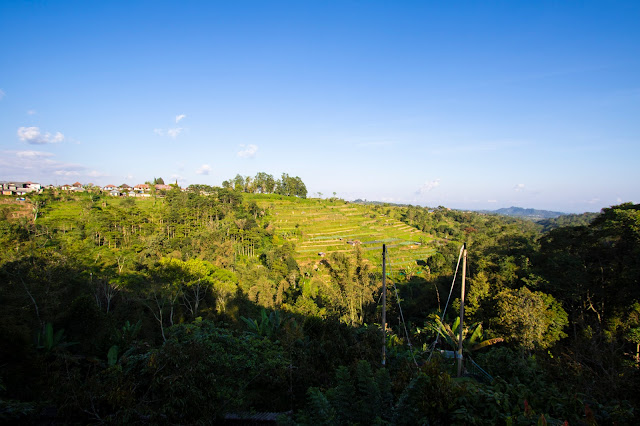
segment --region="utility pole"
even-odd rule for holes
[[[382,251],[382,325],[383,336],[382,355],[382,366],[385,366],[386,362],[386,244],[383,244]]]
[[[463,258],[462,279],[461,294],[460,311],[459,332],[458,359],[458,366],[457,377],[461,377],[463,368],[463,355],[462,351],[463,343],[463,331],[464,309],[465,293],[465,289],[466,267],[467,257],[466,242],[463,246]]]

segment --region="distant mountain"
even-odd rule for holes
[[[508,208],[503,208],[492,211],[489,213],[493,213],[508,216],[525,218],[535,220],[551,219],[566,215],[567,213],[533,209],[532,208],[510,207]]]

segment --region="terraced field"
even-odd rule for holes
[[[0,217],[9,219],[28,218],[32,218],[32,205],[26,201],[22,201],[16,200],[16,197],[12,196],[0,196]]]
[[[382,212],[396,207],[376,209],[372,206],[349,203],[340,200],[332,202],[327,200],[305,200],[289,197],[250,196],[260,207],[268,209],[271,215],[271,222],[275,227],[279,236],[284,240],[295,242],[299,264],[308,265],[319,262],[323,256],[333,252],[350,252],[356,244],[364,248],[366,258],[376,265],[381,265],[381,251],[383,243],[387,245],[391,268],[398,270],[425,260],[434,252],[434,238]]]

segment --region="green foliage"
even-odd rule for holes
[[[595,217],[597,217],[597,213],[585,213],[581,214],[576,214],[562,215],[556,218],[552,218],[539,221],[537,222],[543,227],[542,231],[546,233],[554,229],[562,227],[581,226],[588,226],[592,222]]]
[[[306,186],[299,177],[291,177],[287,174],[283,173],[280,180],[276,181],[275,186],[275,193],[277,194],[289,196],[294,196],[302,198],[306,198],[307,194]]]
[[[7,424],[25,424],[33,421],[38,408],[36,404],[32,402],[26,402],[9,399],[0,398],[0,422]]]
[[[47,322],[42,333],[37,335],[36,347],[45,351],[48,352],[60,350],[68,347],[74,345],[78,344],[78,342],[65,342],[64,329],[60,329],[54,333],[52,323]]]
[[[477,351],[484,348],[504,341],[504,339],[499,337],[489,338],[484,338],[485,334],[481,323],[476,323],[470,326],[464,327],[460,331],[460,318],[457,316],[452,325],[447,324],[442,322],[439,316],[434,314],[426,326],[435,334],[439,334],[442,338],[444,343],[453,351],[457,351],[459,346],[459,339],[460,333],[462,330],[463,346],[463,352],[470,352]]]
[[[436,363],[429,363],[424,366],[422,371],[411,381],[400,396],[394,414],[393,423],[399,425],[429,424],[433,425],[449,425],[453,423],[453,414],[457,407],[456,401],[463,391],[460,387],[456,386],[449,375],[440,371],[440,366]]]
[[[333,284],[332,286],[325,286],[322,292],[326,301],[341,313],[341,319],[352,325],[363,324],[366,304],[373,301],[374,284],[371,279],[371,266],[364,261],[362,250],[357,246],[352,255],[340,252],[333,253],[321,263],[325,266]]]
[[[163,346],[130,360],[124,365],[125,371],[142,375],[135,380],[141,384],[139,392],[140,403],[137,409],[151,416],[152,421],[164,421],[177,422],[189,419],[189,423],[208,422],[221,417],[224,413],[239,410],[262,409],[268,402],[272,408],[282,407],[283,401],[277,399],[276,395],[286,395],[285,364],[280,349],[269,341],[248,336],[235,335],[205,320],[190,324],[178,325],[168,330],[168,340]]]
[[[640,329],[640,232],[639,206],[626,204],[606,209],[589,225],[557,228],[545,234],[532,222],[437,208],[356,205],[339,200],[313,200],[277,194],[275,178],[259,173],[255,178],[239,177],[240,191],[195,184],[185,191],[174,188],[152,199],[107,197],[96,194],[43,195],[36,222],[0,215],[0,376],[3,380],[0,419],[25,423],[48,422],[39,417],[41,403],[56,410],[58,423],[212,423],[231,411],[291,411],[300,423],[353,424],[524,424],[596,421],[600,424],[630,424],[639,397],[628,390],[637,388]],[[410,337],[433,338],[439,329],[443,340],[457,349],[458,326],[455,322],[418,330],[413,326],[443,308],[462,240],[469,246],[469,271],[464,346],[497,380],[490,385],[449,378],[446,365],[431,361],[416,372],[413,355],[419,363],[429,355],[410,352],[397,305],[388,303],[388,327],[392,330],[386,369],[373,368],[380,360],[381,333],[376,305],[380,260],[379,243],[392,245],[390,281],[396,283]],[[278,192],[295,189],[295,179],[285,175],[290,185],[279,183]],[[503,345],[488,347],[497,335],[506,338]],[[346,241],[359,247],[350,253]]]
[[[338,425],[341,423],[337,421],[335,411],[325,396],[318,388],[310,387],[307,391],[307,404],[306,409],[300,416],[298,420],[299,424],[304,425]]]
[[[114,366],[117,362],[118,358],[119,347],[116,345],[112,345],[109,349],[107,356],[108,365],[110,366]]]
[[[240,318],[247,326],[249,332],[261,337],[264,337],[273,340],[275,340],[282,324],[281,316],[279,311],[272,311],[267,315],[266,309],[260,309],[261,316],[259,322],[258,320],[246,318],[242,316]]]
[[[223,188],[232,189],[237,192],[268,194],[274,193],[281,195],[298,197],[302,198],[306,198],[307,194],[306,186],[303,182],[300,177],[291,177],[284,172],[279,180],[275,180],[273,176],[264,172],[258,172],[255,177],[245,176],[238,174],[233,178],[222,183]]]
[[[496,308],[498,317],[493,320],[495,328],[510,342],[516,342],[526,350],[547,349],[560,339],[567,336],[563,330],[568,324],[567,314],[552,296],[539,292],[533,292],[525,287],[516,290],[506,289],[496,295]]]
[[[360,360],[355,367],[355,371],[352,376],[346,366],[340,366],[336,371],[336,386],[327,390],[326,395],[322,393],[316,388],[310,388],[307,394],[307,407],[299,417],[300,424],[311,424],[315,422],[322,424],[350,424],[359,425],[382,424],[391,420],[391,410],[390,379],[388,374],[382,368],[379,373],[374,373],[368,361]]]

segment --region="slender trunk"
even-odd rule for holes
[[[37,317],[42,329],[44,329],[44,323],[43,323],[39,314],[39,309],[37,303],[35,299],[32,295],[22,277],[18,277],[22,283],[25,290],[27,294],[33,302],[36,314]]]
[[[465,291],[466,265],[467,259],[467,255],[466,244],[463,253],[462,285],[461,291],[460,312],[459,335],[458,358],[458,367],[457,376],[461,378],[463,367],[462,351],[463,341],[463,329],[464,313]]]

